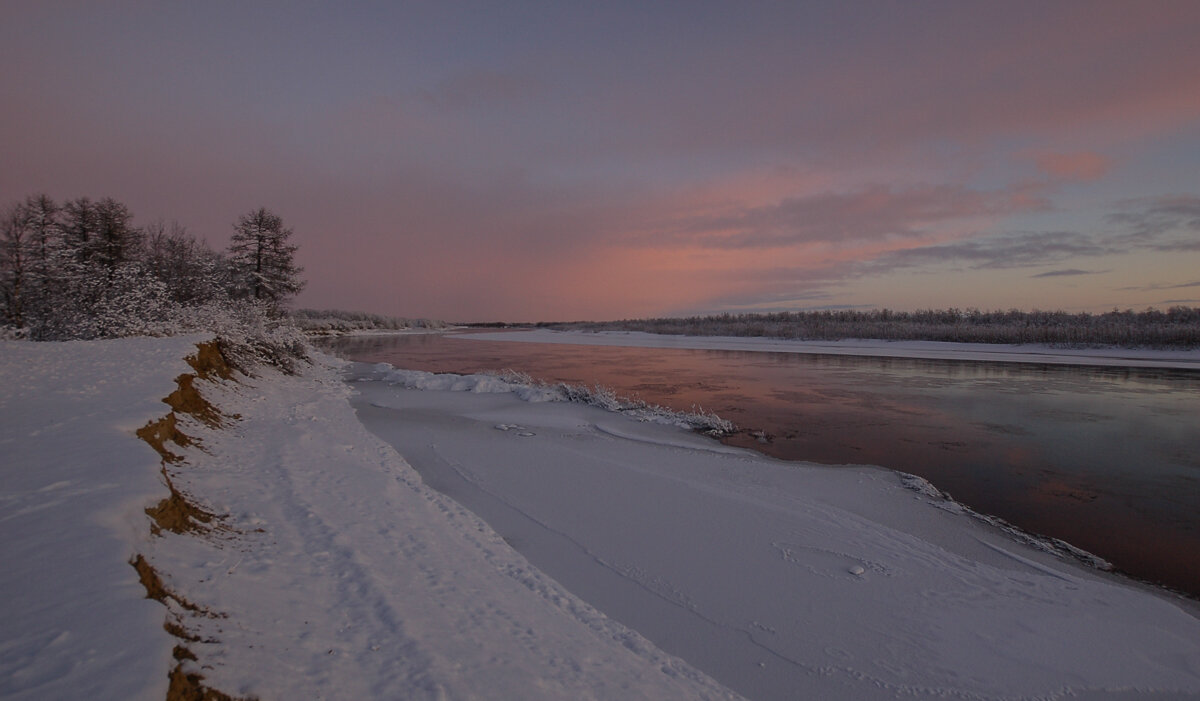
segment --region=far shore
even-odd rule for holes
[[[303,330],[306,336],[313,340],[329,338],[358,337],[379,337],[443,333],[449,331],[459,330],[464,327],[425,328],[413,327],[412,328],[392,329],[381,328],[377,329],[366,329],[332,330],[327,329],[311,330],[307,329]]]
[[[534,329],[460,334],[453,337],[473,340],[611,346],[813,354],[939,360],[965,360],[970,361],[1138,368],[1200,370],[1200,350],[1167,350],[1111,347],[1097,348],[1062,348],[1033,344],[1016,345],[925,341],[892,341],[865,339],[849,339],[837,341],[811,341],[756,337],[662,335],[643,332],[601,331],[595,332]]]

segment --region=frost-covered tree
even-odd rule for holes
[[[122,266],[138,260],[140,256],[143,239],[143,232],[132,224],[132,214],[125,205],[110,198],[104,198],[95,204],[95,234],[92,250],[92,257],[109,272],[113,273]]]
[[[8,209],[0,219],[0,296],[3,304],[3,323],[39,340],[108,337],[161,331],[172,316],[166,287],[145,264],[141,230],[132,225],[132,216],[125,205],[108,197],[96,203],[86,197],[71,201],[60,207],[46,195],[34,195]]]
[[[80,261],[102,267],[106,273],[113,273],[118,266],[138,258],[142,241],[142,232],[132,225],[132,215],[126,205],[111,198],[105,198],[97,202],[85,197],[66,202],[63,207],[61,223],[64,243]]]
[[[71,249],[81,251],[89,248],[89,244],[95,236],[96,226],[95,204],[90,198],[82,197],[77,199],[65,202],[61,209],[60,227],[64,244]]]
[[[143,249],[143,261],[154,277],[165,285],[169,297],[175,302],[186,305],[225,299],[229,285],[227,262],[222,255],[209,247],[207,243],[198,239],[177,222],[172,222],[169,227],[161,221],[156,221],[146,227]]]
[[[66,202],[60,214],[61,237],[57,250],[52,251],[50,274],[47,280],[47,309],[30,328],[35,337],[54,338],[91,338],[121,334],[108,331],[120,300],[131,292],[130,281],[142,277],[141,250],[142,232],[132,225],[132,215],[125,205],[111,198],[93,201],[86,197]]]
[[[22,206],[24,210],[26,223],[29,229],[30,241],[30,270],[33,283],[42,287],[53,273],[53,260],[61,254],[63,236],[61,220],[61,208],[49,195],[39,194],[28,197]]]
[[[6,324],[18,328],[40,318],[62,302],[63,276],[60,269],[66,256],[61,221],[61,209],[49,196],[38,194],[10,206],[0,222],[2,246],[0,254],[0,298],[4,307],[3,317]]]
[[[304,283],[299,276],[302,271],[294,262],[295,245],[288,243],[293,231],[284,226],[281,218],[263,207],[240,218],[236,224],[228,251],[231,273],[231,290],[235,298],[248,298],[265,303],[274,311],[278,312],[282,306],[303,288]]]
[[[0,309],[7,324],[20,328],[24,326],[24,310],[29,282],[30,250],[30,236],[23,205],[13,205],[4,212],[0,221]]]

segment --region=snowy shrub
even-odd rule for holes
[[[261,364],[271,365],[289,374],[296,374],[299,362],[308,362],[310,348],[307,338],[289,319],[272,313],[270,305],[266,303],[243,302],[235,305],[227,303],[202,305],[190,308],[177,320],[179,332],[208,332],[213,333],[222,352],[231,365],[249,375],[254,366]]]
[[[307,332],[315,335],[348,333],[358,331],[388,331],[414,329],[439,329],[447,327],[444,322],[426,319],[413,319],[339,310],[298,309],[291,312],[292,318],[298,327]]]

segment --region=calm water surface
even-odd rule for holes
[[[457,338],[452,334],[338,339],[334,350],[348,358],[428,371],[464,373],[512,368],[543,380],[612,387],[619,394],[678,409],[702,406],[745,429],[726,441],[780,458],[832,464],[874,464],[920,475],[976,510],[1001,517],[1025,529],[1059,538],[1110,560],[1120,570],[1200,597],[1200,373],[1192,371],[1122,369],[728,351],[605,347],[502,342]],[[767,443],[749,433],[753,430],[767,433]]]

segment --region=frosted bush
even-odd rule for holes
[[[208,304],[193,308],[179,320],[179,331],[184,332],[210,332],[214,334],[222,351],[230,363],[246,372],[259,363],[275,366],[290,374],[297,372],[297,363],[308,361],[310,348],[307,338],[288,318],[272,314],[267,304],[244,302],[237,305]]]
[[[297,326],[307,333],[319,335],[348,333],[358,331],[388,331],[414,329],[438,329],[447,327],[444,322],[427,319],[414,319],[399,317],[390,317],[362,312],[335,310],[298,309],[292,312],[291,316]]]

